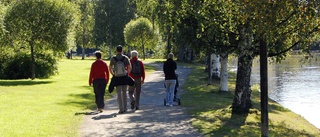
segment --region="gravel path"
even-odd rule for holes
[[[162,70],[162,64],[152,64],[159,69],[152,74],[148,74],[146,78],[145,83],[142,87],[142,91],[139,110],[135,111],[130,109],[130,105],[128,102],[128,112],[121,114],[117,114],[118,110],[118,104],[117,106],[116,96],[106,101],[104,112],[96,115],[85,115],[85,119],[80,128],[80,137],[118,137],[122,136],[135,137],[196,137],[203,136],[194,129],[191,125],[191,117],[186,114],[186,110],[183,106],[176,105],[172,107],[168,107],[164,106],[163,100],[165,96],[165,89],[163,85],[164,77]],[[184,83],[191,70],[186,67],[178,66],[177,72],[179,76],[179,82],[181,86]],[[178,97],[183,91],[178,87]]]

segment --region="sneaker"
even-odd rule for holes
[[[101,108],[97,110],[99,111],[97,112],[102,113],[103,111],[103,109]]]
[[[166,106],[169,106],[169,103],[166,103]]]
[[[169,105],[169,107],[173,107],[173,105]]]
[[[133,111],[134,107],[135,101],[133,101],[129,104],[131,104],[131,108]]]
[[[118,114],[123,114],[125,112],[123,111],[119,111]]]
[[[135,110],[139,110],[139,107],[135,107]]]
[[[102,113],[103,112],[102,109],[99,108],[99,109],[94,110],[93,113],[97,114],[98,113]]]

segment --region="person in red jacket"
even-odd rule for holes
[[[129,74],[130,77],[134,79],[134,86],[129,86],[129,95],[131,103],[131,109],[139,110],[139,103],[140,99],[141,89],[142,84],[144,84],[145,76],[145,72],[144,63],[143,65],[142,61],[138,60],[138,52],[134,50],[131,53],[131,57],[130,61],[132,68],[130,73]]]
[[[90,69],[89,84],[90,86],[93,85],[93,88],[95,96],[95,102],[97,106],[97,111],[101,113],[102,112],[105,105],[104,102],[104,98],[107,82],[108,84],[109,78],[109,72],[108,67],[106,62],[101,59],[101,52],[99,51],[95,51],[96,61],[92,63],[91,70]]]

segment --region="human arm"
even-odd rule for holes
[[[142,75],[141,73],[142,80],[141,81],[142,83],[140,84],[144,84],[145,76],[145,71],[144,64],[141,62],[140,61],[141,65],[141,69]]]
[[[128,62],[127,66],[126,64],[127,70],[128,75],[131,71],[132,69],[131,63],[128,57],[125,57],[129,60],[126,62]]]
[[[105,76],[106,81],[106,85],[109,81],[109,69],[107,64],[106,63],[105,70],[105,74],[106,78]]]
[[[113,58],[110,59],[109,67],[109,71],[111,75],[114,75],[113,68]]]
[[[93,65],[92,63],[89,75],[89,86],[93,85],[92,84],[93,78]]]

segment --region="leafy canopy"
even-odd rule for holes
[[[147,19],[142,17],[135,20],[130,21],[126,26],[124,30],[125,39],[128,44],[140,47],[145,46],[149,48],[153,48],[157,39],[156,34],[153,29],[152,26],[151,22]]]
[[[39,48],[52,49],[55,51],[65,51],[67,47],[67,40],[70,29],[72,25],[72,8],[68,6],[67,1],[61,0],[57,1],[49,0],[36,0],[38,1],[30,0],[24,0],[22,1],[15,1],[11,7],[9,7],[4,20],[6,28],[8,32],[9,40],[18,42],[21,44],[28,44],[32,43]]]

